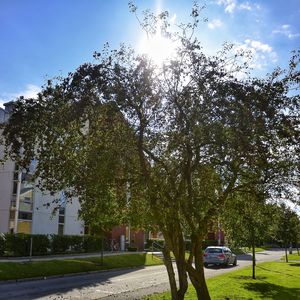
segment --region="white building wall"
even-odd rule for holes
[[[65,221],[64,234],[69,235],[83,235],[84,233],[84,223],[82,220],[78,219],[78,210],[80,209],[80,205],[79,201],[76,198],[72,200],[72,203],[68,202],[66,204],[65,217]]]
[[[33,219],[32,222],[32,234],[58,234],[59,218],[59,213],[58,209],[53,215],[53,211],[57,205],[57,203],[53,203],[54,199],[59,199],[60,195],[59,194],[52,196],[48,193],[42,193],[39,189],[35,188],[34,197]],[[80,235],[84,234],[84,222],[78,219],[78,211],[80,207],[79,201],[77,199],[73,199],[72,203],[67,203],[66,205],[64,223],[64,229],[63,233],[66,235]],[[46,205],[48,202],[49,206]]]
[[[37,188],[35,188],[34,193],[33,200],[34,202],[33,207],[32,230],[32,234],[58,234],[58,211],[53,215],[53,210],[55,207],[57,205],[51,202],[56,198],[47,193],[43,193]],[[49,206],[46,204],[49,203]]]
[[[10,162],[7,162],[3,165],[0,164],[0,233],[7,233],[9,230],[9,221],[10,207],[12,195],[13,185],[14,164],[12,161],[8,161]],[[0,157],[1,155],[1,148],[0,150]]]
[[[58,211],[53,215],[53,210],[57,205],[57,203],[52,203],[54,199],[59,199],[59,194],[55,196],[51,196],[49,192],[43,194],[38,188],[34,187],[33,198],[32,223],[31,230],[31,234],[58,234],[59,220],[59,215]],[[4,165],[0,165],[0,233],[4,233],[9,232],[9,219],[13,188],[13,180],[15,163],[11,161],[7,161]],[[80,208],[79,200],[73,199],[72,203],[66,203],[63,233],[67,235],[80,235],[84,234],[84,222],[78,219],[78,211]],[[11,107],[9,102],[4,109],[0,108],[0,123],[7,121]],[[2,158],[3,150],[0,146],[0,158]],[[49,206],[45,205],[49,202]],[[30,188],[31,184],[28,185]]]

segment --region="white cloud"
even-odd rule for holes
[[[288,24],[283,24],[285,25],[281,25],[279,28],[272,31],[272,34],[278,34],[286,36],[289,39],[293,39],[299,37],[300,35],[299,33],[296,33],[291,30],[291,26]]]
[[[19,97],[22,96],[23,96],[26,98],[35,98],[37,95],[41,90],[42,89],[38,86],[33,84],[28,84],[24,87],[26,88],[22,91],[17,92],[13,93],[1,93],[0,96],[0,107],[3,107],[3,104],[10,101],[14,100]]]
[[[213,29],[220,27],[223,25],[222,21],[218,19],[214,19],[209,22],[208,23],[208,28]]]
[[[223,6],[226,13],[233,14],[235,10],[246,10],[250,11],[254,9],[260,9],[260,7],[258,4],[254,3],[249,3],[248,1],[244,2],[240,2],[237,0],[216,0],[216,4]]]
[[[246,38],[245,43],[249,48],[249,46],[256,50],[259,50],[263,52],[271,53],[272,51],[272,47],[267,44],[261,43],[263,42],[247,39]]]
[[[252,6],[248,3],[250,2],[243,2],[245,3],[241,3],[239,6],[240,9],[245,10],[252,10]]]
[[[248,39],[247,39],[242,43],[237,45],[234,49],[236,53],[243,53],[247,56],[245,56],[245,60],[250,57],[250,67],[254,68],[255,69],[262,69],[267,66],[271,63],[276,63],[278,59],[277,53],[275,52],[271,46],[267,44],[260,41]]]

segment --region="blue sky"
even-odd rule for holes
[[[114,48],[122,42],[136,46],[142,36],[142,32],[135,17],[129,13],[127,0],[27,0],[0,0],[0,104],[13,99],[19,95],[32,96],[37,92],[46,79],[58,75],[64,75],[73,70],[81,64],[88,61],[93,61],[92,55],[95,50],[100,50],[106,41]],[[207,52],[212,53],[218,49],[224,41],[233,42],[240,48],[250,50],[254,58],[252,64],[258,74],[265,74],[277,65],[284,66],[287,62],[291,50],[300,48],[300,0],[259,0],[255,1],[233,0],[207,0],[203,16],[208,18],[208,22],[199,25],[197,35]],[[135,1],[140,10],[148,8],[154,10],[159,7],[170,12],[170,16],[177,22],[185,22],[188,18],[193,2],[186,0],[171,1],[167,0],[139,0]],[[205,2],[198,1],[200,5]]]

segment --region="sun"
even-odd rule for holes
[[[138,50],[139,48],[139,53],[147,55],[155,64],[162,65],[164,61],[170,58],[174,57],[174,56],[176,52],[176,47],[175,43],[171,40],[164,37],[159,33],[156,33],[154,36],[148,37],[146,35],[141,38]]]

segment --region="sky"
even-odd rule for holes
[[[143,34],[136,18],[129,12],[127,0],[25,0],[0,0],[0,105],[21,95],[32,97],[38,92],[47,79],[60,75],[64,75],[72,71],[84,62],[93,62],[93,52],[101,50],[107,41],[113,48],[117,48],[121,42],[130,45],[137,49]],[[201,42],[206,52],[213,54],[216,50],[220,49],[223,42],[233,42],[238,47],[249,50],[253,55],[253,60],[251,64],[258,74],[265,75],[277,66],[286,66],[292,50],[300,49],[300,0],[257,0],[252,1],[236,0],[207,0],[206,2],[198,1],[199,5],[205,4],[206,8],[202,12],[202,17],[208,19],[206,23],[201,22],[195,33]],[[144,9],[159,10],[168,10],[171,18],[175,23],[188,22],[193,1],[185,0],[135,0],[139,14]]]

